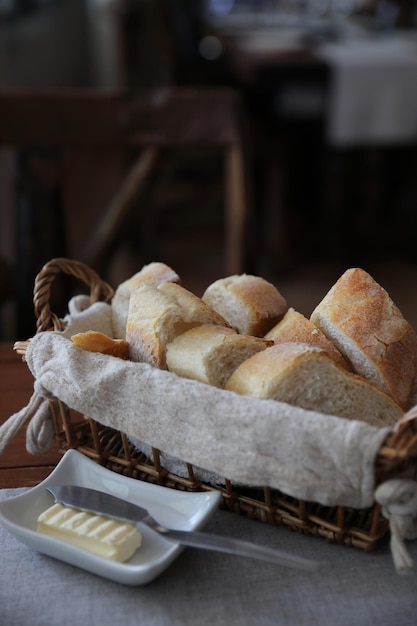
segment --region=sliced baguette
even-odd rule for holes
[[[246,359],[258,352],[265,349],[273,343],[256,337],[239,334],[233,329],[216,325],[203,325],[193,328],[178,336],[167,347],[166,359],[168,370],[186,378],[194,379],[218,387],[223,388],[234,370]]]
[[[410,408],[412,394],[417,378],[417,334],[393,302],[388,294],[367,272],[360,268],[351,268],[342,275],[311,314],[311,321],[331,340],[350,363],[354,372],[370,381],[389,394],[406,411]]]
[[[162,369],[166,369],[166,348],[177,336],[193,327],[208,324],[217,325],[222,328],[231,328],[226,321],[199,298],[178,284],[170,283],[163,283],[157,286],[143,284],[132,292],[127,321],[126,338],[130,346],[130,359],[136,361],[144,361]]]
[[[145,362],[162,369],[166,369],[166,345],[170,342],[179,334],[190,328],[190,323],[186,322],[183,309],[168,296],[156,287],[145,283],[131,293],[126,330],[126,339],[129,344],[131,361]]]
[[[283,316],[287,310],[287,304],[284,298],[273,284],[260,277],[246,274],[234,275],[217,280],[208,287],[202,297],[203,301],[225,318],[232,327],[242,334],[263,337]]]
[[[183,287],[182,285],[170,282],[166,282],[159,285],[158,288],[180,306],[184,312],[184,317],[186,321],[193,322],[197,324],[213,324],[231,328],[230,324],[218,313],[208,305],[199,297]]]
[[[112,320],[114,337],[117,338],[125,339],[126,335],[126,328],[130,298],[132,292],[141,285],[145,283],[156,286],[163,282],[168,282],[181,283],[180,278],[176,272],[166,264],[159,262],[153,262],[143,266],[141,270],[118,286],[114,294],[112,301]]]
[[[339,365],[350,371],[351,369],[350,365],[336,347],[322,332],[318,327],[301,313],[290,307],[282,320],[275,325],[263,338],[271,340],[275,343],[281,343],[291,341],[304,343],[321,348]]]
[[[120,339],[113,339],[101,332],[89,330],[85,332],[81,332],[71,336],[71,340],[76,346],[88,351],[95,352],[117,357],[126,360],[129,358],[129,345],[127,341]]]
[[[279,401],[310,410],[355,420],[360,420],[379,427],[393,426],[403,414],[401,408],[385,393],[371,383],[335,364],[321,348],[295,342],[284,342],[268,348],[244,361],[233,373],[226,384],[226,389],[240,394]]]

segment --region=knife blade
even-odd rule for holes
[[[320,566],[317,562],[273,548],[231,537],[204,532],[169,529],[162,525],[149,514],[148,510],[138,505],[104,492],[89,488],[73,485],[60,485],[58,486],[48,486],[47,489],[57,502],[73,508],[98,514],[137,524],[143,523],[161,535],[168,540],[184,545],[227,553],[239,556],[253,558],[283,566],[309,571],[314,571]]]

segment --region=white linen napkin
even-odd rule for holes
[[[91,353],[78,348],[60,332],[44,332],[34,336],[27,350],[26,361],[36,380],[35,391],[44,398],[59,398],[68,406],[101,423],[123,432],[172,456],[238,483],[255,486],[270,486],[294,497],[330,505],[342,505],[363,508],[371,506],[374,500],[374,468],[376,455],[390,429],[377,428],[362,422],[348,420],[301,409],[271,400],[261,400],[229,392],[152,367],[148,364],[131,362],[97,353]]]

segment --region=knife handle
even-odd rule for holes
[[[269,547],[243,540],[219,535],[206,533],[195,531],[185,531],[169,529],[163,527],[158,524],[156,524],[151,527],[167,539],[184,545],[227,553],[235,555],[257,559],[278,565],[285,566],[308,571],[315,571],[320,565],[316,562]]]

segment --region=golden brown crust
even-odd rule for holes
[[[244,395],[249,395],[260,398],[280,401],[309,410],[367,422],[380,427],[395,425],[402,416],[402,409],[389,395],[367,380],[335,364],[321,348],[297,342],[284,342],[265,349],[246,360],[236,369],[227,382],[226,389]]]
[[[140,271],[134,275],[123,284],[127,286],[132,290],[145,283],[152,285],[157,286],[163,282],[171,282],[180,283],[181,281],[179,275],[169,266],[161,262],[152,262],[142,267]]]
[[[369,366],[375,368],[392,397],[402,406],[404,410],[408,410],[417,375],[417,334],[403,316],[386,291],[366,272],[360,268],[351,268],[342,275],[311,315],[311,319],[329,337],[329,330],[325,330],[326,324],[336,328],[341,338],[331,337],[337,346],[351,362],[354,371],[368,377],[367,372],[358,366],[352,352],[347,353],[351,348],[362,353],[365,360],[370,362]],[[345,347],[342,346],[343,335],[346,339]],[[368,378],[372,380],[371,373]]]
[[[292,341],[299,342],[322,348],[335,363],[343,367],[347,370],[351,370],[350,365],[333,343],[324,335],[320,329],[301,313],[290,307],[282,320],[275,325],[263,338],[271,340],[275,343],[280,343]]]
[[[223,317],[196,295],[179,284],[171,282],[166,282],[157,286],[161,291],[173,299],[184,311],[184,316],[187,321],[203,324],[213,324],[225,327],[231,328],[231,326]]]
[[[184,311],[166,294],[155,286],[144,283],[134,290],[131,295],[126,329],[126,337],[130,347],[130,359],[134,361],[145,362],[162,369],[166,368],[165,356],[167,343],[177,335],[190,327],[184,318]]]
[[[261,277],[247,274],[233,275],[216,281],[209,286],[203,295],[203,300],[224,317],[240,333],[259,337],[263,337],[283,316],[287,310],[287,302],[275,286]]]
[[[231,281],[229,287],[230,291],[243,300],[249,303],[253,317],[253,332],[247,334],[255,334],[262,337],[285,313],[287,309],[287,304],[285,300],[273,284],[260,277],[248,275],[244,275],[237,280]]]
[[[174,341],[167,346],[167,364],[169,370],[187,378],[195,379],[208,384],[223,388],[233,371],[245,360],[257,352],[265,349],[274,343],[256,337],[239,334],[233,328],[210,324],[203,324],[195,327],[178,336]]]
[[[95,352],[99,352],[103,354],[114,356],[126,360],[129,358],[129,345],[127,341],[119,339],[113,339],[100,332],[90,330],[85,332],[75,334],[71,338],[72,341],[76,346],[88,351]]]
[[[267,348],[264,352],[263,356],[260,356],[260,352],[245,361],[236,370],[227,383],[226,388],[241,394],[255,395],[254,391],[258,392],[262,396],[265,381],[269,381],[284,375],[286,371],[290,370],[294,362],[305,354],[310,355],[320,352],[317,349],[302,343],[287,341]]]
[[[182,283],[179,275],[169,266],[161,262],[152,262],[142,267],[142,269],[117,287],[112,302],[112,316],[114,336],[118,338],[124,339],[126,335],[126,328],[130,297],[133,291],[145,283],[156,287],[163,282],[167,282]]]

